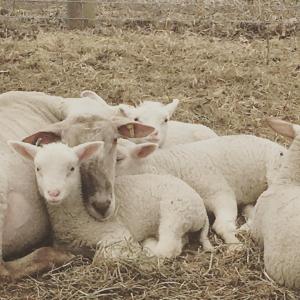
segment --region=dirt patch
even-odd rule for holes
[[[112,103],[137,103],[141,100],[154,99],[165,103],[176,97],[181,100],[175,119],[204,124],[214,129],[220,134],[249,133],[288,143],[285,139],[279,139],[265,126],[264,119],[268,116],[277,116],[300,123],[300,61],[299,40],[296,29],[285,35],[267,30],[264,20],[254,19],[255,11],[251,15],[248,10],[241,7],[230,13],[232,19],[241,21],[239,28],[229,20],[229,9],[221,13],[218,8],[210,21],[202,15],[193,22],[174,12],[169,23],[154,22],[151,16],[138,19],[136,15],[124,17],[125,11],[109,8],[98,13],[123,20],[119,23],[102,21],[104,25],[87,31],[66,31],[56,18],[46,26],[34,21],[22,24],[0,23],[0,92],[12,90],[35,90],[63,96],[78,96],[83,89],[93,90]],[[214,235],[210,236],[219,249],[218,253],[212,255],[194,252],[196,246],[189,246],[182,257],[162,263],[155,260],[138,259],[134,261],[105,262],[96,268],[79,259],[70,267],[52,272],[36,279],[27,279],[18,283],[2,284],[0,288],[0,299],[299,299],[299,294],[277,286],[265,275],[261,253],[244,235],[239,238],[248,245],[242,253],[228,254]],[[295,18],[294,11],[286,15],[281,20]]]

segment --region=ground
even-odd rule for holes
[[[93,90],[112,103],[137,103],[141,100],[154,99],[166,103],[175,97],[181,100],[174,119],[202,124],[212,127],[219,135],[245,133],[266,137],[285,144],[290,142],[274,135],[264,122],[267,116],[276,116],[298,123],[300,114],[300,81],[299,4],[295,1],[264,1],[235,1],[209,6],[194,1],[201,4],[179,8],[175,6],[132,6],[104,5],[98,12],[98,22],[96,28],[80,31],[69,31],[58,18],[62,12],[58,7],[43,9],[43,15],[50,18],[45,21],[32,19],[19,21],[5,19],[9,10],[2,9],[0,19],[0,92],[12,90],[34,90],[62,96],[77,97],[83,89]],[[220,241],[211,233],[211,240],[217,246],[218,252],[211,255],[196,251],[197,245],[188,246],[181,257],[163,262],[141,258],[132,261],[104,262],[96,267],[78,258],[70,265],[39,277],[26,279],[20,282],[0,284],[0,299],[300,299],[300,293],[276,285],[264,271],[262,253],[247,236],[241,234],[240,239],[247,244],[244,251],[234,254],[228,254]],[[25,12],[16,9],[12,15],[17,17]]]

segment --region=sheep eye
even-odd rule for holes
[[[116,160],[116,162],[119,162],[123,160],[125,158],[121,157],[117,157]]]
[[[135,120],[133,121],[139,121],[139,118],[137,117],[133,119]]]
[[[37,166],[36,171],[39,172],[40,170],[39,166],[38,168]]]
[[[164,122],[167,123],[169,121],[168,118],[165,118]]]
[[[71,167],[70,170],[72,172],[76,169],[73,167]]]

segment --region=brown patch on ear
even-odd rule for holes
[[[38,132],[23,139],[22,142],[28,143],[34,145],[38,144],[39,145],[47,144],[56,142],[61,141],[61,136],[52,132],[46,132],[40,131],[42,132]]]
[[[118,126],[118,131],[121,136],[127,138],[140,138],[145,137],[152,133],[152,132],[156,129],[152,127],[144,124],[131,122],[126,124]]]

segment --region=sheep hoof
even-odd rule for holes
[[[145,251],[148,256],[155,256],[155,252],[157,245],[158,241],[156,239],[152,238],[149,238],[147,239],[142,243],[144,251]]]

